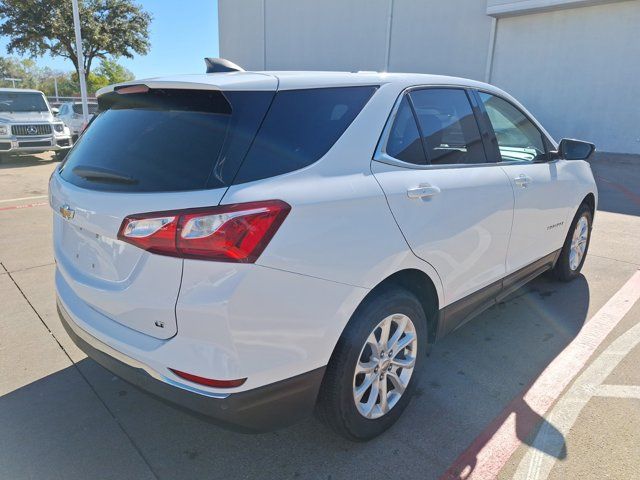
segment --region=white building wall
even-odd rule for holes
[[[491,82],[514,94],[536,115],[556,138],[571,137],[594,141],[601,151],[640,153],[640,0],[242,0],[219,0],[220,55],[252,70],[381,70],[438,73],[485,80],[489,73]]]
[[[492,19],[486,15],[486,3],[482,0],[427,0],[422,2],[413,0],[394,0],[389,71],[400,72],[415,72],[452,75],[484,81]]]
[[[508,91],[525,104],[556,138],[568,136],[593,141],[600,151],[640,153],[640,1],[616,3],[498,19],[494,60],[491,78],[492,83]]]

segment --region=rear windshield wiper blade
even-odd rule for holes
[[[84,166],[80,165],[73,168],[72,172],[76,175],[89,181],[95,181],[100,182],[100,181],[116,183],[131,184],[137,184],[138,180],[128,175],[104,168],[91,166]]]

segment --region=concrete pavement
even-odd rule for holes
[[[581,278],[567,285],[542,277],[435,345],[416,397],[398,424],[383,436],[365,444],[345,442],[312,418],[283,431],[260,435],[245,435],[228,432],[162,403],[134,389],[89,360],[70,341],[57,319],[53,291],[50,210],[38,203],[46,202],[46,182],[56,164],[43,158],[31,157],[0,166],[0,357],[0,479],[35,478],[309,478],[313,479],[386,478],[399,475],[425,479],[438,478],[491,422],[540,374],[640,267],[640,160],[625,158],[604,158],[593,163],[601,195],[590,252]],[[548,478],[634,478],[640,456],[640,399],[596,396],[589,401],[567,434],[532,410],[526,417],[561,436],[564,447],[554,458]],[[604,384],[640,386],[637,366],[640,359],[640,347],[633,348],[617,365]],[[521,445],[500,474],[500,478],[513,478],[534,447],[538,428],[519,438]],[[593,360],[640,321],[640,306],[635,305],[596,351]]]

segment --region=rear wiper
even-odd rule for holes
[[[117,183],[132,184],[137,184],[138,180],[130,176],[111,170],[99,167],[79,165],[73,168],[72,172],[76,175],[89,181],[95,181],[99,182],[101,181]]]

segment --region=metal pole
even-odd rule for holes
[[[82,106],[83,118],[84,122],[88,122],[88,111],[87,92],[82,44],[78,3],[78,0],[72,0],[74,25],[76,45],[76,52],[80,85]]]
[[[57,77],[54,76],[54,88],[56,101],[57,103],[59,102],[58,93],[58,88]]]

